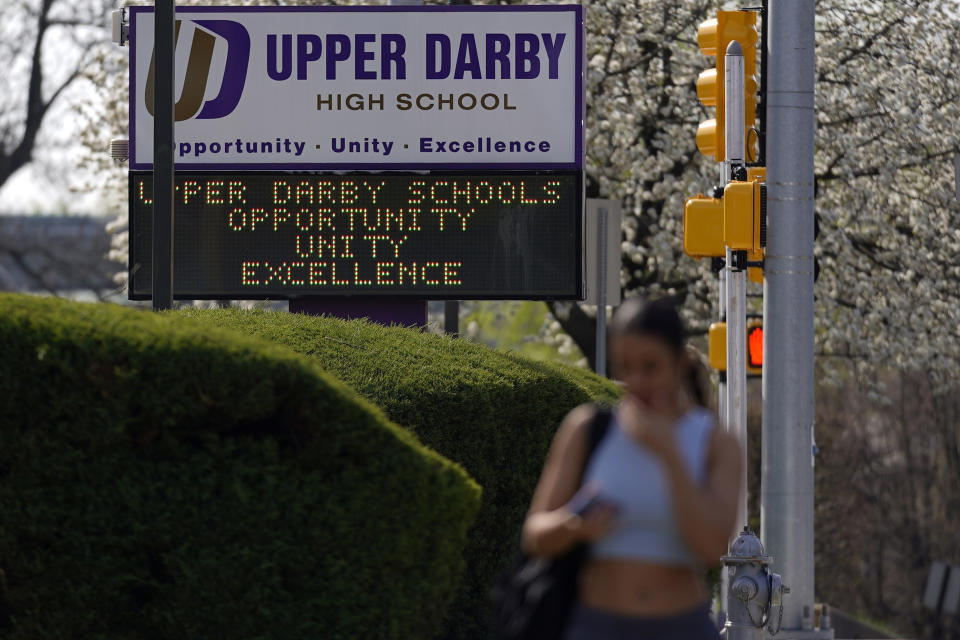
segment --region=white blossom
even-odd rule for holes
[[[816,208],[822,230],[815,249],[822,270],[815,288],[817,352],[826,358],[843,357],[929,371],[946,380],[960,364],[960,208],[955,198],[952,161],[960,151],[960,42],[960,0],[818,0],[816,4]],[[597,195],[624,201],[622,281],[628,292],[673,293],[684,300],[684,316],[695,331],[703,331],[716,317],[717,284],[708,262],[691,259],[682,254],[682,217],[685,198],[710,191],[719,174],[715,162],[698,154],[695,143],[696,123],[713,116],[696,98],[695,77],[714,62],[700,53],[696,43],[696,26],[711,15],[717,5],[700,0],[603,0],[586,3],[586,174]],[[89,72],[99,90],[99,99],[86,110],[91,123],[84,138],[102,188],[112,193],[121,217],[125,195],[124,170],[109,166],[104,153],[108,139],[125,130],[127,115],[126,51],[114,48],[101,51],[100,64]],[[114,256],[123,256],[128,237],[121,223],[114,237]],[[564,321],[563,305],[554,309]]]

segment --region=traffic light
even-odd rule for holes
[[[766,167],[762,166],[752,166],[747,168],[747,179],[750,181],[758,180],[761,182],[766,182]]]
[[[692,257],[721,257],[725,256],[724,233],[724,203],[722,199],[705,197],[701,194],[686,200],[684,207],[683,242],[684,253]]]
[[[747,251],[748,262],[761,262],[766,241],[766,186],[757,179],[750,181],[732,181],[724,187],[720,198],[705,197],[701,194],[686,200],[684,207],[683,246],[686,254],[692,257],[724,257],[726,246],[735,251]]]
[[[726,323],[722,322],[717,322],[710,325],[708,335],[708,360],[711,367],[719,371],[726,371]]]
[[[762,183],[766,183],[766,168],[762,166],[747,167],[748,181],[758,181]],[[764,279],[762,266],[749,266],[747,272],[747,276],[750,281],[759,284],[763,284]],[[760,234],[761,236],[761,246],[766,246],[766,203],[764,194],[761,204],[762,209]],[[751,263],[762,263],[763,259],[763,253],[752,252],[748,254],[748,261]]]
[[[765,215],[765,185],[757,181],[731,181],[724,189],[723,207],[724,215],[723,237],[725,245],[735,251],[739,250],[748,252],[748,260],[762,260],[766,234]]]
[[[746,371],[748,376],[756,377],[762,375],[763,355],[763,326],[762,319],[747,319],[746,332],[747,358]],[[708,335],[708,360],[711,367],[718,371],[726,371],[727,341],[727,326],[725,322],[717,322],[710,325]]]
[[[757,84],[756,79],[756,45],[758,37],[756,26],[756,14],[751,11],[718,11],[716,18],[701,23],[698,28],[697,39],[701,52],[708,56],[715,56],[715,68],[703,71],[699,76],[696,83],[698,97],[705,106],[715,108],[717,117],[700,123],[696,137],[698,149],[705,155],[714,157],[717,162],[726,160],[724,130],[725,124],[724,79],[724,55],[730,42],[736,40],[743,50],[744,63],[745,121],[745,158],[747,162],[757,161],[758,155],[757,148],[758,136],[753,133],[756,117]]]
[[[763,357],[763,325],[762,320],[755,319],[747,321],[747,376],[758,376],[762,374]]]

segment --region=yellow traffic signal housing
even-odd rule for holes
[[[766,168],[761,166],[747,167],[747,177],[748,181],[758,181],[762,183],[766,183]],[[764,280],[763,271],[761,267],[749,267],[747,271],[747,276],[750,281],[758,284],[762,284]],[[753,262],[762,262],[764,256],[762,248],[760,251],[752,251],[748,253],[748,261]],[[766,228],[766,220],[762,219],[766,216],[762,214],[760,222],[762,226],[760,233],[762,243],[760,244],[765,245]],[[765,201],[761,201],[761,206],[765,212],[766,205]]]
[[[747,353],[746,372],[748,376],[758,376],[762,374],[763,354],[763,322],[759,320],[747,320],[746,331]],[[717,322],[710,325],[708,335],[708,360],[711,367],[716,370],[722,372],[726,372],[727,356],[727,326],[725,322]]]
[[[732,250],[743,250],[762,256],[761,217],[762,186],[760,182],[732,181],[724,188],[723,206],[724,212],[724,227],[723,234],[725,245]]]
[[[724,134],[722,124],[719,127],[717,118],[707,120],[703,121],[698,125],[696,137],[697,146],[701,153],[706,156],[712,156],[715,158],[723,158]],[[698,79],[698,96],[700,93],[700,79]]]
[[[722,199],[705,197],[701,194],[686,200],[684,207],[683,247],[686,254],[692,257],[724,257],[726,246],[733,250],[743,250],[748,252],[748,260],[754,262],[762,261],[766,235],[765,206],[765,186],[758,181],[731,181],[724,189]]]
[[[761,375],[763,362],[763,325],[762,320],[748,320],[747,325],[747,375]]]
[[[708,335],[708,360],[711,367],[719,371],[726,371],[726,323],[722,322],[718,322],[710,325]]]
[[[698,96],[703,104],[716,109],[716,117],[700,123],[697,133],[697,146],[704,155],[713,156],[717,162],[726,160],[724,132],[725,122],[724,80],[724,55],[730,42],[736,40],[743,50],[744,62],[745,122],[746,161],[757,160],[756,144],[758,139],[753,130],[756,118],[756,45],[758,37],[756,26],[756,14],[751,11],[718,11],[716,18],[701,23],[698,28],[697,39],[701,52],[709,56],[716,56],[715,67],[701,73],[696,82]]]
[[[725,256],[724,233],[724,201],[720,199],[705,197],[701,195],[687,199],[684,205],[683,248],[685,253],[692,257],[721,257]]]
[[[765,175],[765,170],[753,171],[754,180],[748,181],[732,181],[724,187],[722,198],[705,197],[701,194],[686,200],[684,206],[683,246],[685,254],[696,258],[725,256],[727,247],[735,251],[747,251],[748,262],[762,262],[766,240],[766,189],[759,176]],[[748,277],[755,282],[762,282],[762,272],[752,266],[753,272],[748,271]]]
[[[756,127],[756,108],[758,85],[754,71],[746,71],[747,52],[744,50],[745,62],[744,95],[745,130],[744,139],[745,144],[744,157],[746,162],[756,162],[759,158],[758,144],[759,140],[759,133]],[[751,65],[755,70],[756,45],[750,48],[749,59]]]

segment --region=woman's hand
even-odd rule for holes
[[[567,525],[576,539],[585,542],[592,542],[606,536],[614,527],[618,509],[612,504],[602,503],[591,507],[582,515],[571,513]]]
[[[626,431],[639,442],[661,457],[667,459],[676,453],[675,419],[665,414],[643,405],[635,398],[627,396],[621,403],[617,414],[621,424]]]

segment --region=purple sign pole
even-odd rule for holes
[[[344,319],[358,319],[365,318],[372,322],[385,325],[398,325],[408,327],[425,327],[427,323],[427,300],[398,300],[306,299],[298,299],[289,301],[289,312],[313,315],[326,315]]]

